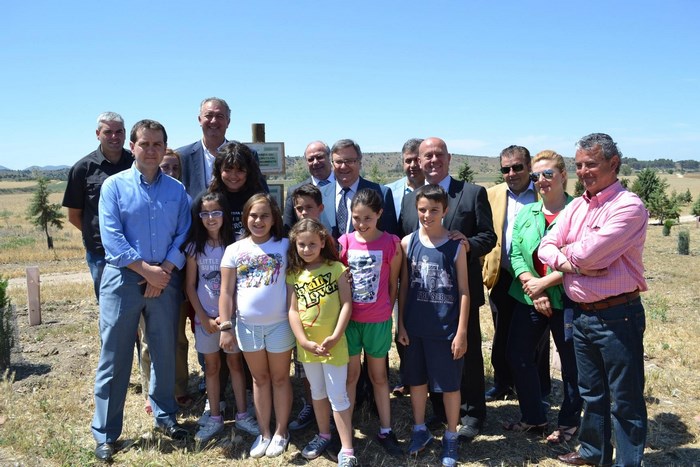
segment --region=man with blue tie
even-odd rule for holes
[[[301,182],[287,189],[287,194],[285,202],[283,219],[286,232],[290,229],[298,219],[294,210],[293,201],[291,198],[292,193],[301,186],[307,184],[312,184],[320,188],[324,186],[335,182],[335,178],[332,171],[330,156],[330,149],[327,144],[322,141],[314,141],[307,146],[304,152],[304,156],[310,176]]]
[[[370,188],[379,192],[383,200],[383,212],[377,227],[380,230],[396,234],[398,225],[395,213],[394,200],[391,190],[385,187],[360,177],[362,157],[361,149],[357,143],[349,139],[341,139],[334,144],[330,151],[335,179],[335,183],[328,184],[321,188],[324,210],[321,217],[321,221],[329,230],[336,240],[343,234],[354,231],[351,220],[350,204],[354,195],[363,188]]]

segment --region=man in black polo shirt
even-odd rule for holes
[[[101,242],[98,218],[98,205],[101,187],[106,178],[123,170],[130,168],[133,162],[132,154],[123,148],[125,140],[124,120],[119,114],[112,112],[104,112],[98,116],[96,135],[100,144],[97,149],[80,160],[71,168],[62,204],[68,208],[68,221],[81,231],[86,252],[86,258],[94,284],[94,289],[97,300],[99,301],[99,290],[102,273],[105,265],[105,253]]]

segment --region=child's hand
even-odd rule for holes
[[[202,325],[204,329],[207,333],[211,334],[215,333],[219,331],[219,328],[216,319],[208,317],[207,316],[206,320],[202,321]]]
[[[333,338],[333,336],[327,336],[321,344],[321,347],[324,352],[324,355],[330,356],[330,351],[337,343],[340,339],[340,337]]]
[[[403,326],[399,326],[398,335],[398,342],[405,346],[409,345],[410,344],[408,336],[406,331],[404,327]]]
[[[451,347],[454,361],[461,358],[465,355],[467,348],[467,340],[466,333],[457,333],[455,337],[452,342]]]
[[[226,351],[233,352],[236,342],[235,334],[229,330],[225,331],[222,331],[220,335],[220,348]]]

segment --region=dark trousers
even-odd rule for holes
[[[478,306],[470,306],[467,334],[467,350],[465,355],[460,388],[461,398],[461,405],[466,405],[465,424],[481,427],[486,417],[484,366],[483,356],[481,346],[481,332]],[[434,415],[440,419],[446,419],[443,401],[441,393],[431,393],[430,398]]]
[[[537,348],[543,340],[549,341],[549,329],[550,329],[560,356],[564,398],[558,415],[558,425],[564,427],[579,426],[582,406],[582,401],[578,388],[576,359],[572,337],[566,341],[564,327],[564,310],[553,310],[552,316],[548,317],[536,311],[534,307],[518,302],[514,312],[508,344],[508,356],[515,382],[523,422],[530,425],[540,425],[546,423],[548,409],[542,401],[542,390],[538,373]]]
[[[508,270],[500,269],[499,278],[489,294],[489,299],[494,325],[494,335],[492,345],[491,360],[494,371],[494,386],[500,390],[506,390],[514,387],[514,381],[507,355],[508,341],[513,313],[517,302],[508,292],[514,279]],[[537,362],[541,391],[544,398],[551,393],[549,339],[541,341],[537,348]]]

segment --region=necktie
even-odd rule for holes
[[[342,188],[343,193],[340,200],[337,210],[336,215],[336,221],[339,231],[341,235],[347,233],[347,222],[348,218],[347,203],[347,196],[350,189],[349,187]]]
[[[322,187],[330,183],[329,180],[325,179],[327,180],[319,180],[318,185],[320,187]]]

